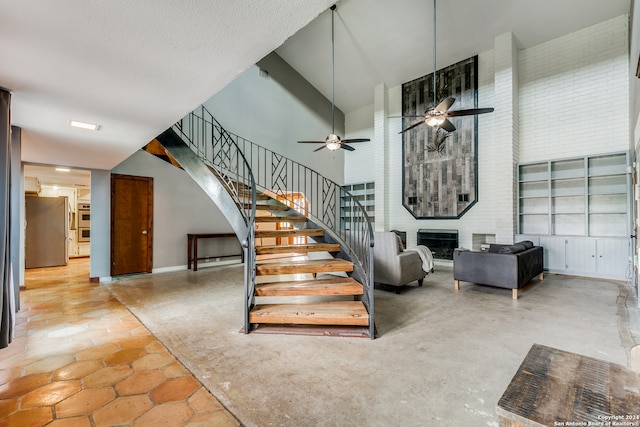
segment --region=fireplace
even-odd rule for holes
[[[452,260],[454,249],[458,247],[458,231],[456,230],[419,229],[417,233],[417,244],[420,245],[427,246],[430,250],[434,258]]]

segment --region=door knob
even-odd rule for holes
[[[144,235],[148,234],[147,233],[147,230],[143,230],[142,233]]]

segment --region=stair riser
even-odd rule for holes
[[[272,317],[250,315],[249,318],[249,322],[253,324],[257,323],[262,324],[279,324],[302,325],[337,325],[360,326],[368,326],[368,317],[364,317],[359,319],[348,319],[337,321],[331,318],[327,319],[320,319],[316,317],[304,317],[304,315],[294,318]]]

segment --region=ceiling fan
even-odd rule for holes
[[[332,128],[331,132],[324,141],[298,141],[298,143],[304,143],[325,144],[313,151],[316,152],[324,148],[326,148],[331,151],[335,151],[341,148],[350,151],[356,150],[348,144],[352,143],[367,142],[371,140],[367,138],[343,139],[335,133],[334,115],[335,111],[335,62],[335,57],[334,50],[335,46],[334,39],[334,16],[336,8],[335,4],[330,8],[332,12],[331,19],[331,34],[332,56],[332,108],[331,112]]]
[[[449,111],[456,99],[452,97],[448,97],[439,103],[436,100],[436,71],[437,73],[436,63],[436,0],[434,0],[433,5],[433,37],[434,41],[433,54],[433,62],[434,66],[433,79],[433,107],[427,109],[423,115],[409,116],[395,116],[405,118],[421,118],[421,120],[404,129],[398,133],[404,133],[424,123],[433,128],[440,128],[448,132],[452,132],[457,129],[448,118],[450,117],[475,115],[493,112],[495,108],[479,108]]]

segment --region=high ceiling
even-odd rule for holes
[[[389,88],[433,72],[433,0],[343,0],[337,4],[335,19],[335,105],[346,113],[373,102],[374,86],[384,82]],[[437,35],[436,56],[439,69],[493,48],[495,37],[509,31],[513,33],[520,48],[527,48],[623,14],[630,12],[631,0],[437,0],[436,9]],[[331,99],[331,11],[327,11],[286,41],[276,52],[329,99]]]
[[[274,49],[330,100],[331,96],[331,0],[194,0],[186,3],[167,0],[57,1],[25,0],[0,0],[0,86],[12,91],[12,124],[22,127],[24,162],[61,165],[83,168],[111,169]],[[384,82],[389,88],[433,71],[433,2],[429,0],[341,0],[336,11],[336,105],[345,113],[373,102],[374,86]],[[492,48],[495,37],[511,30],[523,49],[631,11],[631,0],[439,0],[437,6],[437,63],[438,69]],[[98,123],[102,127],[96,133],[67,126],[69,119]]]
[[[203,102],[315,18],[332,4],[332,0],[192,0],[188,2],[165,0],[121,0],[99,1],[73,0],[52,1],[30,0],[0,0],[0,85],[12,93],[12,124],[22,128],[22,159],[28,162],[64,165],[109,170]],[[96,133],[67,126],[69,119],[99,124],[102,128]]]

